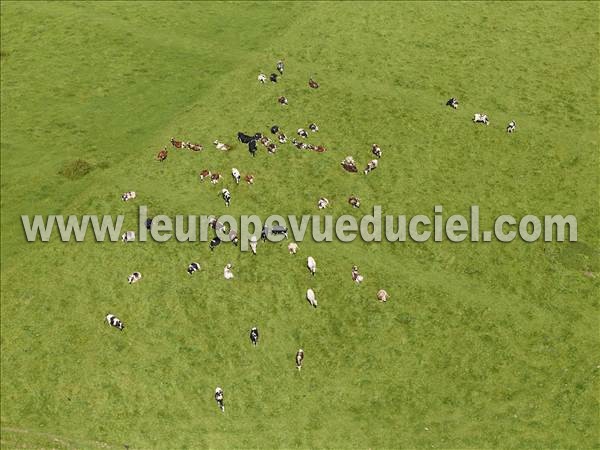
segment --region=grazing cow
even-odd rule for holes
[[[287,248],[289,253],[294,255],[296,254],[299,247],[297,243],[293,242],[289,244]]]
[[[284,70],[284,64],[282,60],[279,60],[276,66],[276,68],[281,75],[283,74]]]
[[[256,236],[252,235],[250,239],[250,245],[252,253],[255,255],[257,254],[257,240]]]
[[[256,140],[252,139],[248,144],[248,149],[251,155],[254,157],[256,153],[257,149]]]
[[[253,136],[247,135],[241,132],[238,132],[237,135],[238,140],[242,143],[246,144],[250,142],[251,140],[255,139],[255,136]]]
[[[352,268],[352,272],[351,273],[353,281],[354,281],[358,284],[360,284],[364,279],[365,278],[361,275],[360,274],[357,266],[355,264]]]
[[[288,234],[287,233],[288,229],[286,227],[279,225],[277,225],[270,229],[268,227],[264,226],[261,233],[261,237],[263,241],[263,242],[267,240],[267,236],[268,234],[277,235],[281,235],[285,236],[286,240],[288,238]]]
[[[297,134],[302,137],[305,138],[309,137],[308,136],[308,134],[304,129],[300,128],[297,130]]]
[[[201,151],[203,150],[203,146],[200,144],[193,144],[188,142],[186,146],[189,149],[193,151]]]
[[[217,218],[211,217],[209,220],[209,226],[215,230],[216,231],[223,230],[221,231],[226,232],[226,227],[223,223],[219,222]]]
[[[232,270],[232,265],[233,264],[229,263],[224,267],[223,275],[224,273],[224,278],[230,280],[228,279],[233,279],[234,277]]]
[[[229,233],[229,238],[233,245],[236,246],[238,245],[239,239],[237,233],[237,231],[232,229]]]
[[[299,349],[296,354],[295,361],[296,359],[296,367],[299,369],[297,370],[301,370],[304,357],[304,351],[301,349]]]
[[[283,144],[287,142],[287,138],[285,134],[281,133],[278,135],[278,139],[281,144]]]
[[[278,103],[282,105],[288,105],[288,101],[286,97],[285,96],[282,96],[278,97]]]
[[[514,120],[510,122],[509,123],[506,131],[509,133],[514,133],[512,132],[516,131],[516,123]]]
[[[316,274],[317,267],[315,259],[311,256],[308,256],[307,261],[307,266],[309,270],[313,276]]]
[[[458,101],[456,98],[452,97],[447,101],[446,105],[452,107],[453,109],[457,109],[458,107]]]
[[[201,181],[202,181],[206,178],[211,176],[211,172],[209,170],[205,169],[199,173],[200,182]]]
[[[241,179],[241,175],[237,168],[232,168],[231,170],[232,176],[238,185]]]
[[[162,162],[167,159],[168,155],[168,152],[165,147],[163,150],[159,151],[159,152],[156,157],[156,161],[157,160],[160,162]]]
[[[273,154],[276,152],[277,148],[276,144],[275,144],[271,142],[268,144],[267,145],[267,150],[269,154]]]
[[[313,132],[317,132],[319,131],[319,127],[314,123],[310,123],[312,124],[309,124],[309,129]]]
[[[266,82],[267,78],[265,74],[264,73],[260,73],[258,76],[258,81],[262,84],[264,84]]]
[[[221,239],[217,236],[216,236],[210,241],[209,246],[210,250],[213,251],[214,251],[214,247],[215,249],[221,243]]]
[[[123,330],[125,326],[123,322],[114,315],[110,313],[106,315],[105,319],[108,324],[109,325],[113,327],[117,328],[122,331]]]
[[[352,156],[347,156],[341,163],[342,167],[347,171],[352,172],[354,173],[358,171],[356,164]]]
[[[382,154],[382,150],[380,148],[377,144],[372,144],[372,152],[377,158],[381,158]]]
[[[130,191],[122,194],[122,197],[121,197],[123,201],[128,201],[136,198],[136,194],[134,191]]]
[[[226,205],[226,207],[229,207],[230,205],[231,200],[231,196],[230,192],[226,189],[225,188],[221,190],[222,197]]]
[[[182,141],[178,141],[173,138],[171,138],[170,142],[172,145],[174,147],[178,149],[182,149],[186,147],[186,143]]]
[[[217,404],[221,411],[224,413],[225,409],[224,404],[224,393],[222,388],[218,387],[215,390],[214,398],[217,403]]]
[[[278,75],[274,73],[273,72],[270,76],[270,81],[274,83],[277,83],[277,79]]]
[[[217,184],[220,179],[222,178],[221,174],[215,172],[215,173],[210,174],[211,184]]]
[[[245,181],[249,184],[254,184],[255,178],[253,175],[249,174],[244,177]]]
[[[371,160],[368,164],[364,171],[364,174],[367,174],[377,168],[378,164],[378,160]]]
[[[309,87],[315,89],[319,88],[319,84],[314,80],[311,78],[310,78],[308,83]]]
[[[145,224],[147,230],[151,230],[152,226],[153,220],[152,218],[147,218]]]
[[[377,297],[380,302],[386,302],[389,297],[389,294],[384,289],[380,289],[377,293]]]
[[[231,148],[231,146],[227,144],[219,142],[218,140],[215,140],[213,143],[218,150],[225,151],[229,151]]]
[[[250,331],[250,337],[251,343],[255,346],[257,346],[259,338],[259,332],[257,328],[258,327],[253,327]]]
[[[270,129],[271,133],[273,134],[277,134],[279,130],[279,127],[277,125],[273,125]]]
[[[313,150],[319,153],[325,152],[326,150],[325,146],[319,145]]]
[[[474,113],[473,122],[476,123],[481,123],[487,125],[489,125],[489,120],[487,115],[485,114]]]
[[[142,276],[140,272],[133,272],[132,274],[128,276],[128,283],[131,284],[135,283],[141,280],[142,278]]]
[[[201,267],[199,263],[195,262],[193,262],[189,264],[187,270],[188,274],[191,275],[196,272],[199,271],[200,271]]]
[[[122,241],[126,243],[129,242],[135,241],[135,232],[133,231],[128,231],[122,235]]]
[[[306,293],[306,298],[312,307],[317,308],[318,305],[315,293],[314,293],[313,289],[308,289]]]
[[[327,208],[330,204],[328,199],[323,197],[319,199],[318,204],[318,209],[323,209]]]
[[[351,196],[348,200],[348,201],[351,206],[355,208],[359,208],[360,206],[360,200],[359,198],[355,196]]]

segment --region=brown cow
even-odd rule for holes
[[[282,104],[283,105],[287,105],[288,103],[288,101],[286,97],[284,96],[280,96],[278,99],[278,103]]]
[[[187,144],[187,148],[193,151],[201,151],[203,150],[203,146],[200,144],[193,144],[188,142]]]
[[[170,141],[172,145],[172,146],[179,149],[185,148],[185,143],[182,141],[177,141],[173,138],[172,137]]]
[[[199,173],[200,181],[202,181],[205,179],[203,178],[209,177],[211,176],[211,172],[209,170],[205,169]]]
[[[255,179],[253,175],[248,174],[248,175],[245,176],[245,181],[249,184],[253,184]]]
[[[311,78],[310,77],[308,84],[311,88],[315,89],[319,88],[319,84],[314,80]]]
[[[162,162],[167,159],[168,153],[168,152],[165,147],[163,150],[159,151],[159,152],[156,157],[156,159],[160,162]]]
[[[213,184],[217,184],[220,179],[222,178],[221,174],[217,173],[213,173],[210,175],[211,183]]]
[[[355,196],[351,196],[348,200],[348,201],[351,206],[355,208],[359,208],[360,206],[360,200],[359,198]]]

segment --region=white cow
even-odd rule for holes
[[[360,275],[358,267],[355,264],[352,269],[352,279],[358,284],[360,284],[364,279],[365,278],[361,275]]]
[[[218,387],[215,390],[215,394],[214,396],[218,406],[223,413],[225,411],[224,402],[224,393],[222,388]]]
[[[257,251],[257,238],[254,234],[250,239],[250,244],[251,250],[254,255],[256,255]]]
[[[311,306],[313,306],[315,309],[318,306],[315,293],[314,293],[313,289],[308,289],[306,293],[306,297]]]
[[[232,168],[231,171],[233,178],[238,185],[241,179],[241,175],[237,168]]]
[[[364,171],[364,174],[367,174],[378,167],[378,160],[371,160],[368,164]]]
[[[386,302],[389,297],[389,294],[384,289],[380,289],[377,293],[377,297],[380,302]]]
[[[312,256],[308,256],[307,261],[307,266],[312,275],[314,276],[316,272],[317,268],[316,262],[314,258]]]
[[[129,284],[132,284],[137,282],[141,280],[142,278],[142,276],[140,272],[133,272],[130,276],[129,274],[128,280]]]
[[[264,73],[260,73],[257,78],[260,83],[263,84],[266,82],[267,78],[265,74]]]
[[[476,123],[481,123],[487,125],[489,125],[489,120],[487,114],[474,113],[473,122]]]
[[[225,267],[223,272],[225,280],[226,279],[233,279],[234,277],[232,270],[232,264],[230,263],[228,263]]]
[[[289,244],[287,248],[288,248],[289,253],[294,255],[296,254],[299,247],[295,242],[293,242]]]
[[[299,349],[296,354],[296,367],[299,369],[297,370],[301,370],[304,357],[304,353],[303,349]]]

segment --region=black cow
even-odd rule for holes
[[[253,139],[252,140],[248,142],[248,149],[250,153],[254,158],[255,155],[257,150],[257,146],[256,141],[257,140]]]
[[[279,225],[277,225],[270,229],[269,228],[265,226],[262,231],[261,234],[261,238],[263,242],[267,240],[267,236],[268,234],[277,235],[284,235],[287,240],[288,236],[287,233],[288,229],[286,227]]]
[[[240,142],[246,144],[250,142],[251,140],[255,139],[255,137],[247,135],[241,132],[238,132],[237,137]]]
[[[277,134],[279,130],[279,127],[277,125],[273,125],[270,130],[272,134]]]
[[[277,79],[278,75],[274,73],[273,72],[270,76],[270,81],[276,83],[277,83]]]
[[[209,246],[210,250],[212,251],[221,243],[221,239],[217,236],[210,241]]]

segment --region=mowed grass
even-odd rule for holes
[[[598,116],[599,10],[598,3],[121,3],[1,3],[1,137],[2,185],[1,420],[3,448],[123,447],[152,448],[599,448],[598,379],[600,359],[598,280],[582,273],[599,273]],[[256,258],[225,244],[211,254],[206,243],[58,243],[25,243],[20,214],[126,214],[126,229],[136,228],[138,204],[148,205],[152,214],[313,214],[321,194],[332,200],[331,214],[358,214],[345,203],[351,193],[361,196],[364,212],[379,203],[387,214],[432,214],[437,203],[449,214],[466,214],[473,203],[481,206],[482,230],[499,214],[576,214],[580,242],[570,243],[302,243],[297,257],[288,256],[284,243],[261,245]],[[310,140],[328,147],[327,153],[300,152],[288,145],[269,157],[263,150],[253,160],[240,143],[227,155],[211,148],[214,138],[234,144],[236,131],[265,131],[275,122],[290,134],[315,120],[322,130]],[[379,168],[367,177],[342,172],[338,161],[351,153],[364,166],[375,141],[385,150]],[[172,136],[204,144],[203,153],[171,151],[163,165],[152,159]],[[279,57],[286,61],[286,72],[278,85],[257,85],[258,71],[272,72]],[[206,168],[224,173],[226,182],[216,187],[198,182],[197,171]],[[231,185],[230,167],[256,175],[256,185]],[[127,325],[123,334],[102,324],[107,311],[118,315]],[[225,389],[227,413],[221,415],[212,396],[217,384]],[[470,123],[473,112],[487,112],[492,122],[488,128]],[[228,210],[216,193],[224,184],[232,190],[233,204]],[[261,345],[252,349],[246,333],[255,324],[261,330]],[[316,290],[320,307],[313,311],[303,298],[308,286]],[[304,266],[307,255],[315,256],[320,270],[313,280]],[[349,278],[352,264],[358,264],[366,282],[356,287]],[[306,350],[305,366],[300,374],[293,365],[297,348]],[[237,278],[226,283],[221,268],[231,261]],[[378,304],[374,294],[383,287],[392,295],[388,304]],[[184,270],[191,261],[201,262],[202,271],[190,278]],[[145,278],[130,287],[125,277],[137,269]],[[118,195],[134,189],[139,198],[124,205]],[[503,129],[510,119],[517,120],[518,132],[508,136]],[[453,95],[461,102],[456,112],[443,105]],[[317,91],[306,87],[310,75],[322,84]],[[276,104],[278,95],[289,97],[287,109]]]

